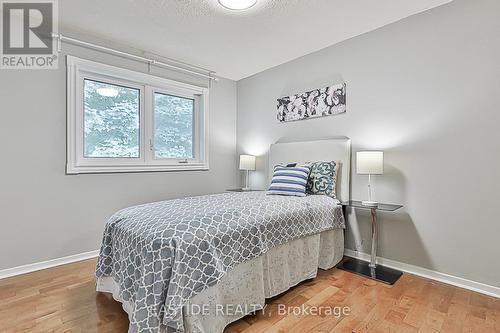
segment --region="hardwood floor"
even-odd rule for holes
[[[500,300],[458,288],[406,274],[392,287],[336,269],[327,271],[320,271],[316,279],[308,281],[269,301],[265,309],[230,325],[224,333],[287,332],[430,332],[500,332]],[[128,320],[120,305],[107,295],[95,293],[94,276],[95,259],[6,279],[0,280],[0,332],[127,332]],[[329,307],[350,307],[350,315],[338,317],[323,313],[319,315],[283,315],[277,310],[280,303],[290,307],[298,307],[304,304],[304,308],[318,307],[325,309]]]

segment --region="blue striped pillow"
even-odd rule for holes
[[[267,193],[267,194],[272,195],[276,195],[299,196],[301,197],[306,196],[306,187],[310,170],[309,166],[293,167],[275,166],[271,184]]]

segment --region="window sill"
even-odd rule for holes
[[[94,174],[117,173],[132,173],[155,172],[169,172],[192,171],[209,171],[209,164],[182,164],[180,165],[154,166],[146,166],[142,165],[134,166],[73,166],[67,165],[66,174],[70,175],[85,174]]]

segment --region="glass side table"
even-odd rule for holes
[[[403,207],[402,205],[386,204],[380,203],[375,207],[363,205],[361,201],[348,201],[342,203],[342,206],[357,209],[366,209],[371,211],[371,228],[372,234],[371,255],[371,259],[369,263],[364,261],[353,258],[346,259],[337,268],[357,274],[362,275],[381,282],[392,285],[397,281],[402,274],[402,272],[387,267],[381,266],[376,264],[378,234],[377,217],[377,211],[393,212]]]

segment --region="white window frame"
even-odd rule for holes
[[[209,89],[204,87],[195,86],[139,72],[86,60],[71,56],[67,56],[67,165],[66,170],[68,174],[96,173],[137,172],[209,170],[208,150],[209,146],[208,133]],[[139,103],[140,109],[140,142],[139,146],[140,154],[139,158],[88,158],[84,156],[84,79],[103,82],[138,89],[140,93]],[[190,159],[156,159],[154,151],[154,100],[155,92],[193,99],[195,100],[193,140],[194,158]]]

